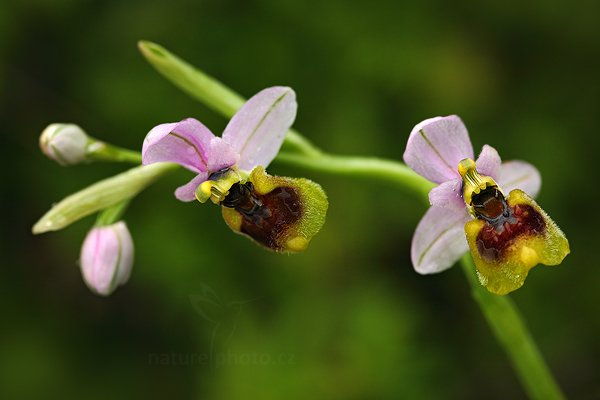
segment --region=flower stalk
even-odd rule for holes
[[[106,208],[100,212],[99,212],[95,223],[95,227],[100,227],[110,225],[115,223],[121,220],[131,201],[131,197]]]
[[[560,399],[565,398],[552,376],[514,303],[508,297],[497,296],[486,291],[478,282],[470,255],[466,254],[460,261],[470,285],[473,297],[480,308],[499,343],[506,353],[527,394],[534,399]],[[396,184],[400,187],[409,189],[418,194],[427,194],[433,185],[400,162],[364,157],[349,157],[325,154],[297,132],[290,130],[286,136],[284,146],[275,160],[319,172],[337,175],[360,176],[379,179]],[[154,68],[170,81],[185,92],[226,117],[230,117],[242,106],[244,99],[226,86],[175,56],[159,45],[145,41],[139,41],[139,48],[144,56]]]
[[[563,399],[564,395],[555,381],[525,323],[515,304],[509,296],[499,296],[491,294],[480,284],[475,272],[475,267],[471,256],[468,252],[461,258],[460,263],[470,285],[472,297],[479,306],[495,337],[504,349],[524,389],[531,399]]]
[[[119,147],[103,142],[98,142],[92,145],[92,150],[87,157],[92,161],[117,162],[121,162],[133,164],[141,164],[141,156],[140,152]]]
[[[394,184],[396,184],[414,193],[419,196],[426,196],[433,186],[433,184],[415,173],[402,163],[373,157],[348,156],[334,155],[321,152],[318,156],[310,156],[282,151],[278,155],[275,161],[318,172],[355,177],[374,178]]]

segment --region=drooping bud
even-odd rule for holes
[[[512,190],[506,199],[491,177],[478,174],[473,160],[467,159],[459,163],[459,172],[463,179],[463,197],[468,208],[475,218],[465,224],[465,233],[477,270],[480,281],[490,292],[502,295],[513,291],[522,286],[531,268],[540,263],[547,265],[559,265],[570,251],[568,240],[551,218],[541,209],[533,199],[519,189]]]
[[[221,203],[223,216],[226,222],[233,231],[247,236],[262,245],[272,250],[280,252],[299,252],[305,250],[313,236],[319,231],[324,223],[328,204],[327,197],[319,185],[307,179],[282,177],[268,175],[263,167],[259,167],[253,169],[246,182],[234,184],[229,191],[228,195]]]
[[[46,156],[64,166],[74,165],[86,161],[88,149],[91,139],[78,125],[61,123],[55,123],[48,126],[42,133],[39,140],[39,144],[42,151]]]
[[[80,259],[80,265],[84,280],[88,287],[97,294],[108,296],[119,286],[125,284],[129,278],[133,264],[134,248],[132,238],[125,222],[120,221],[111,225],[95,227],[87,234],[82,247]]]

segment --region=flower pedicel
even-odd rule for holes
[[[410,135],[404,157],[405,162],[416,172],[439,185],[430,191],[429,199],[432,206],[421,220],[414,234],[411,252],[412,261],[416,271],[423,274],[440,272],[450,267],[470,248],[480,281],[489,291],[498,294],[506,294],[522,286],[530,269],[539,263],[550,265],[560,264],[569,251],[568,241],[560,229],[526,192],[534,196],[538,193],[541,182],[539,174],[533,166],[521,161],[501,162],[498,152],[490,146],[485,145],[477,161],[473,161],[473,150],[465,126],[457,115],[428,119],[415,126]]]

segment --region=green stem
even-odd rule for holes
[[[345,156],[333,155],[322,153],[317,157],[309,157],[302,155],[285,152],[280,152],[277,157],[276,161],[319,172],[354,177],[374,178],[389,182],[401,186],[410,190],[421,196],[427,196],[429,190],[434,186],[429,181],[416,174],[404,164],[388,160],[369,157]]]
[[[131,201],[131,198],[129,198],[106,208],[99,213],[95,223],[95,227],[106,226],[111,225],[120,220],[125,212]]]
[[[460,263],[471,287],[471,294],[481,309],[497,340],[504,349],[524,388],[530,398],[535,399],[563,399],[564,396],[559,388],[526,326],[522,317],[513,301],[507,296],[500,296],[489,293],[479,282],[471,256],[467,253],[462,258]]]
[[[486,291],[479,283],[476,277],[470,256],[466,255],[462,260],[462,264],[472,289],[473,296],[482,311],[498,341],[508,356],[528,395],[535,399],[562,399],[563,395],[555,382],[514,304],[509,297],[496,296]],[[364,176],[392,182],[420,193],[426,193],[433,186],[401,163],[374,158],[337,156],[324,153],[295,131],[290,131],[286,136],[284,147],[275,160],[315,171],[348,176]],[[242,105],[245,99],[218,81],[187,63],[157,44],[145,41],[139,41],[139,48],[148,61],[165,77],[185,92],[226,117],[231,117]]]
[[[103,142],[98,141],[92,143],[88,148],[87,158],[91,161],[123,162],[134,164],[141,164],[142,161],[141,152],[127,149]]]

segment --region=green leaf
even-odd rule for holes
[[[113,205],[124,200],[132,198],[167,172],[177,168],[178,164],[166,163],[156,163],[145,166],[139,166],[122,173],[95,183],[88,187],[67,197],[54,206],[34,225],[32,230],[34,234],[38,234],[50,231],[60,230],[82,218]]]

